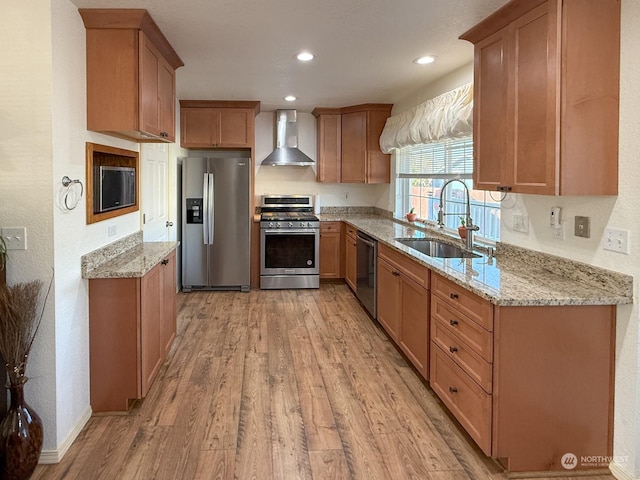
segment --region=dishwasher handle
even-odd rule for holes
[[[375,248],[376,246],[376,242],[360,235],[360,234],[358,231],[357,239],[366,245],[372,248]]]

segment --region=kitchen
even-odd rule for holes
[[[7,134],[4,148],[10,161],[2,175],[2,203],[13,208],[3,212],[2,223],[12,225],[24,222],[29,229],[31,249],[20,256],[20,268],[10,264],[8,277],[16,279],[46,275],[50,265],[56,267],[56,301],[47,311],[49,322],[44,324],[37,344],[39,352],[30,365],[32,380],[29,386],[37,410],[46,414],[56,426],[44,449],[52,451],[60,449],[85,413],[87,402],[86,330],[81,327],[87,318],[86,287],[79,277],[78,233],[83,254],[110,242],[105,231],[85,227],[84,219],[60,211],[53,200],[60,177],[84,178],[84,141],[105,142],[104,137],[86,132],[83,120],[84,104],[80,94],[84,75],[83,57],[74,47],[84,44],[84,31],[73,5],[64,3],[34,9],[27,20],[12,10],[5,32],[7,45],[15,45],[20,62],[11,56],[14,67],[3,74],[3,104],[10,108],[11,116],[2,121]],[[518,199],[532,221],[529,236],[508,229],[511,211],[504,211],[502,241],[582,261],[635,276],[635,295],[637,290],[638,255],[632,250],[631,255],[607,254],[600,249],[598,232],[609,226],[630,229],[632,240],[640,235],[636,222],[630,222],[639,200],[634,183],[639,176],[633,152],[637,151],[637,122],[634,113],[640,106],[635,80],[638,66],[632,51],[638,40],[636,32],[640,22],[638,8],[630,1],[623,1],[619,195],[615,197],[587,198],[523,196]],[[640,426],[636,417],[638,374],[638,315],[636,306],[619,307],[617,320],[615,433],[614,450],[616,456],[628,457],[627,478],[637,478],[637,457]],[[281,173],[260,169],[256,178],[256,192],[316,193],[335,201],[327,205],[377,205],[384,194],[380,186],[347,187],[315,185],[312,169]],[[554,241],[548,228],[548,212],[552,206],[562,206],[567,219],[577,214],[591,216],[593,236],[589,242],[568,235],[564,242]],[[256,148],[258,157],[272,149],[259,145],[272,142],[273,115],[263,111],[256,119]],[[137,231],[141,225],[136,216],[124,216],[117,222],[118,236]],[[401,110],[446,90],[444,86],[431,85],[434,91],[396,106]],[[301,128],[301,140],[314,131],[312,116],[307,115]],[[43,47],[35,52],[28,48],[34,42]],[[113,141],[124,148],[130,147],[130,143]],[[20,167],[29,162],[35,167],[27,170]],[[311,146],[304,149],[312,155],[316,149]],[[15,198],[24,199],[16,206]]]

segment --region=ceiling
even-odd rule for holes
[[[286,107],[309,113],[315,107],[338,107],[363,103],[393,103],[427,84],[472,61],[473,46],[457,37],[508,1],[506,0],[135,0],[71,0],[75,6],[85,8],[146,8],[185,64],[176,73],[178,99],[235,100],[261,100],[263,112]],[[293,57],[302,50],[312,51],[317,56],[312,62],[302,63]],[[428,65],[413,64],[413,59],[426,54],[437,55],[436,63]],[[290,104],[282,99],[291,94],[299,98]]]

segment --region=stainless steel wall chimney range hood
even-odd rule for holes
[[[275,114],[276,130],[276,149],[261,162],[261,165],[282,166],[309,166],[315,163],[311,158],[298,149],[297,115],[296,110],[289,109],[287,110],[276,110]]]

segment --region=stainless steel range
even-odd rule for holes
[[[261,234],[260,267],[260,289],[268,289],[319,288],[319,220],[313,213],[313,201],[311,195],[262,195],[260,230]]]

